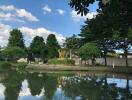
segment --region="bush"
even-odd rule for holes
[[[48,64],[63,65],[75,65],[75,61],[71,59],[62,59],[64,60],[56,59],[50,59],[49,61],[48,59]]]
[[[7,62],[0,62],[0,69],[10,69],[11,67],[11,63]]]
[[[17,61],[18,59],[26,56],[26,54],[25,50],[20,48],[21,47],[9,47],[5,49],[2,51],[2,54],[4,57],[5,58],[9,61],[12,60],[13,61]]]
[[[15,64],[15,68],[20,69],[18,70],[22,70],[26,68],[27,67],[27,63],[23,62],[20,62]]]

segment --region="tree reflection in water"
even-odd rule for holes
[[[8,76],[6,78],[5,76],[5,80],[4,78],[2,82],[3,84],[6,88],[4,93],[5,95],[5,100],[17,100],[19,95],[18,95],[20,91],[21,87],[21,83],[23,79],[23,75],[20,74],[14,71],[10,71],[12,72],[8,72]],[[15,72],[15,76],[14,74]]]
[[[105,77],[94,77],[96,76],[92,77],[91,76],[77,77],[73,76],[73,77],[66,79],[65,78],[66,83],[64,87],[65,95],[72,98],[74,100],[75,100],[76,96],[80,96],[82,99],[83,100],[125,100],[132,99],[132,94],[130,93],[129,82],[128,83],[129,79],[127,78],[126,77],[127,81],[127,85],[126,83],[127,87],[125,88],[117,87],[117,84],[116,83],[112,83],[108,84],[107,81],[107,75],[103,76]]]
[[[27,80],[28,87],[26,88],[29,88],[30,92],[28,95],[30,95],[28,99],[20,99],[23,100],[27,100],[31,99],[30,96],[33,98],[41,94],[41,97],[45,100],[76,100],[77,98],[81,98],[78,100],[127,100],[132,99],[132,85],[130,87],[130,85],[132,82],[132,80],[129,80],[129,77],[127,76],[126,75],[124,79],[121,80],[125,80],[125,85],[127,86],[121,87],[123,86],[118,86],[118,82],[110,81],[114,79],[112,79],[112,75],[106,75],[108,74],[102,75],[93,74],[75,75],[70,75],[72,76],[67,75],[63,75],[58,73],[58,75],[54,74],[49,74],[45,73],[40,75],[39,73],[29,73],[21,74],[17,72],[13,71],[10,71],[7,76],[7,73],[4,77],[0,75],[0,77],[3,77],[1,81],[1,82],[5,87],[4,96],[5,94],[5,100],[17,100],[21,95],[19,94],[21,90],[23,80]],[[42,92],[42,89],[44,89],[44,92]],[[120,78],[116,78],[115,76],[115,79],[119,79]],[[39,100],[40,100],[40,98],[36,99]]]
[[[31,73],[33,74],[28,74],[27,78],[29,85],[29,87],[31,91],[31,93],[33,96],[38,95],[39,95],[42,89],[43,88],[44,88],[44,92],[45,91],[43,95],[44,95],[44,99],[47,100],[52,100],[55,92],[56,91],[57,83],[57,77],[51,76],[47,74],[42,74],[40,75],[42,76],[38,76],[41,74],[38,73]]]
[[[39,77],[38,74],[39,73],[35,73],[31,74],[28,74],[27,77],[28,82],[30,90],[30,91],[33,96],[38,95],[40,94],[43,87],[43,83],[44,83],[43,77]]]

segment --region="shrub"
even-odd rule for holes
[[[17,61],[18,59],[26,56],[26,51],[25,53],[24,49],[22,49],[19,47],[9,47],[5,49],[2,51],[2,54],[4,57],[5,58],[8,60]]]
[[[16,64],[15,65],[14,67],[21,70],[25,69],[27,67],[27,63],[24,62],[20,62]]]
[[[0,62],[0,69],[10,69],[11,68],[11,64],[8,62]]]
[[[48,59],[48,64],[53,64],[58,65],[56,64],[61,65],[75,65],[75,61],[71,59],[62,59],[64,60],[58,59],[50,59],[49,61]]]

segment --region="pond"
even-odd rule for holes
[[[104,73],[87,72],[83,73],[77,72],[79,73],[69,73],[69,74],[65,72],[63,73],[45,73],[29,72],[31,73],[26,72],[22,73],[14,71],[11,71],[7,72],[0,72],[0,100],[132,100],[132,77],[129,75],[108,74]]]

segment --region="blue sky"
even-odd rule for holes
[[[81,16],[76,14],[76,12],[68,5],[68,1],[70,0],[0,0],[0,28],[1,26],[0,35],[0,45],[7,44],[8,35],[9,31],[13,28],[18,28],[24,33],[24,37],[27,45],[29,45],[29,44],[34,36],[37,35],[43,36],[46,40],[47,35],[53,32],[56,35],[59,42],[63,42],[60,40],[62,40],[66,37],[68,37],[72,35],[73,34],[79,34],[80,32],[81,24],[82,26],[86,18],[90,18],[89,19],[93,18],[93,15],[97,15],[96,10],[98,6],[97,7],[97,2],[89,7],[90,8],[90,12],[87,16],[81,17]],[[4,42],[1,40],[4,39]],[[3,34],[7,34],[7,38],[6,35]]]

